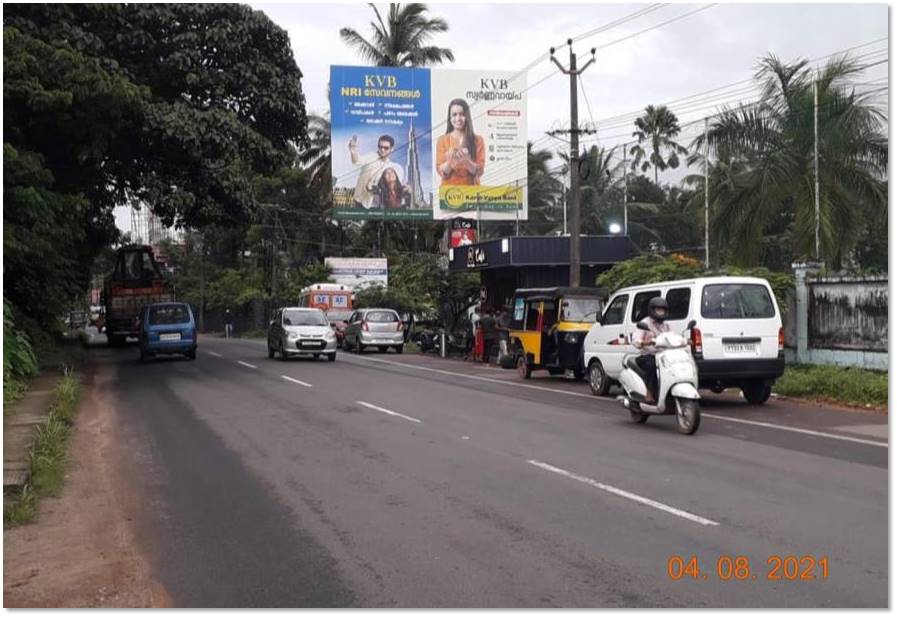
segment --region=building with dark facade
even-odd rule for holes
[[[449,251],[449,272],[475,272],[480,274],[482,284],[486,292],[486,305],[498,308],[509,302],[515,290],[519,288],[565,286],[569,284],[569,236],[513,236],[454,248]],[[580,278],[582,286],[595,286],[596,275],[631,257],[631,242],[627,236],[610,236],[581,236],[581,265]]]

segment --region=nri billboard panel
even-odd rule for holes
[[[340,219],[445,219],[459,217],[501,220],[526,220],[526,134],[525,75],[500,72],[397,68],[331,66],[331,151],[332,157],[334,217]]]

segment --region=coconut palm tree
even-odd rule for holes
[[[368,40],[352,28],[342,28],[339,34],[345,43],[356,50],[363,59],[375,66],[424,66],[454,61],[454,55],[450,49],[427,45],[428,40],[436,34],[448,30],[448,23],[442,18],[428,18],[426,14],[428,10],[426,5],[421,3],[397,4],[392,3],[389,8],[385,23],[376,5],[370,4],[376,16],[376,21],[371,21],[372,39]]]
[[[310,175],[310,184],[320,183],[330,178],[331,170],[331,152],[330,148],[331,130],[331,125],[329,117],[309,114],[308,119],[308,127],[309,143],[308,147],[297,153],[297,161],[306,168]]]
[[[546,235],[562,229],[561,223],[563,216],[560,208],[563,186],[548,165],[554,157],[550,150],[534,150],[532,142],[527,142],[527,198],[528,220],[523,226],[526,233],[534,235]]]
[[[635,120],[636,130],[632,135],[638,139],[638,143],[631,148],[630,153],[633,157],[631,169],[635,170],[640,167],[643,173],[653,166],[655,178],[655,184],[658,184],[658,173],[669,168],[677,168],[680,162],[679,155],[686,155],[688,150],[673,140],[680,132],[677,116],[664,105],[657,106],[649,105],[645,108],[645,114]],[[644,148],[643,143],[649,146],[649,151]],[[666,152],[670,153],[664,158]]]
[[[868,94],[857,94],[848,81],[863,70],[859,64],[844,57],[830,61],[818,74],[804,60],[788,65],[771,55],[761,60],[755,77],[763,91],[760,104],[724,110],[713,123],[707,137],[710,149],[731,169],[712,177],[708,188],[716,209],[712,224],[721,245],[729,246],[736,264],[757,265],[768,249],[762,240],[775,232],[793,244],[793,257],[804,258],[814,255],[815,235],[814,112],[814,80],[818,85],[818,130],[820,205],[820,241],[824,260],[837,269],[855,247],[865,211],[888,208],[886,182],[888,148],[884,114],[872,104]],[[695,151],[703,151],[704,139],[702,135],[691,144]]]

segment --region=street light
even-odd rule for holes
[[[621,226],[617,223],[611,223],[609,226],[609,232],[612,234],[619,234],[622,230]]]

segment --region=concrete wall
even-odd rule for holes
[[[795,290],[793,306],[788,307],[785,324],[786,340],[786,360],[790,362],[857,367],[888,371],[888,282],[886,277],[864,278],[844,277],[822,278],[808,277],[815,269],[811,264],[795,264]]]

